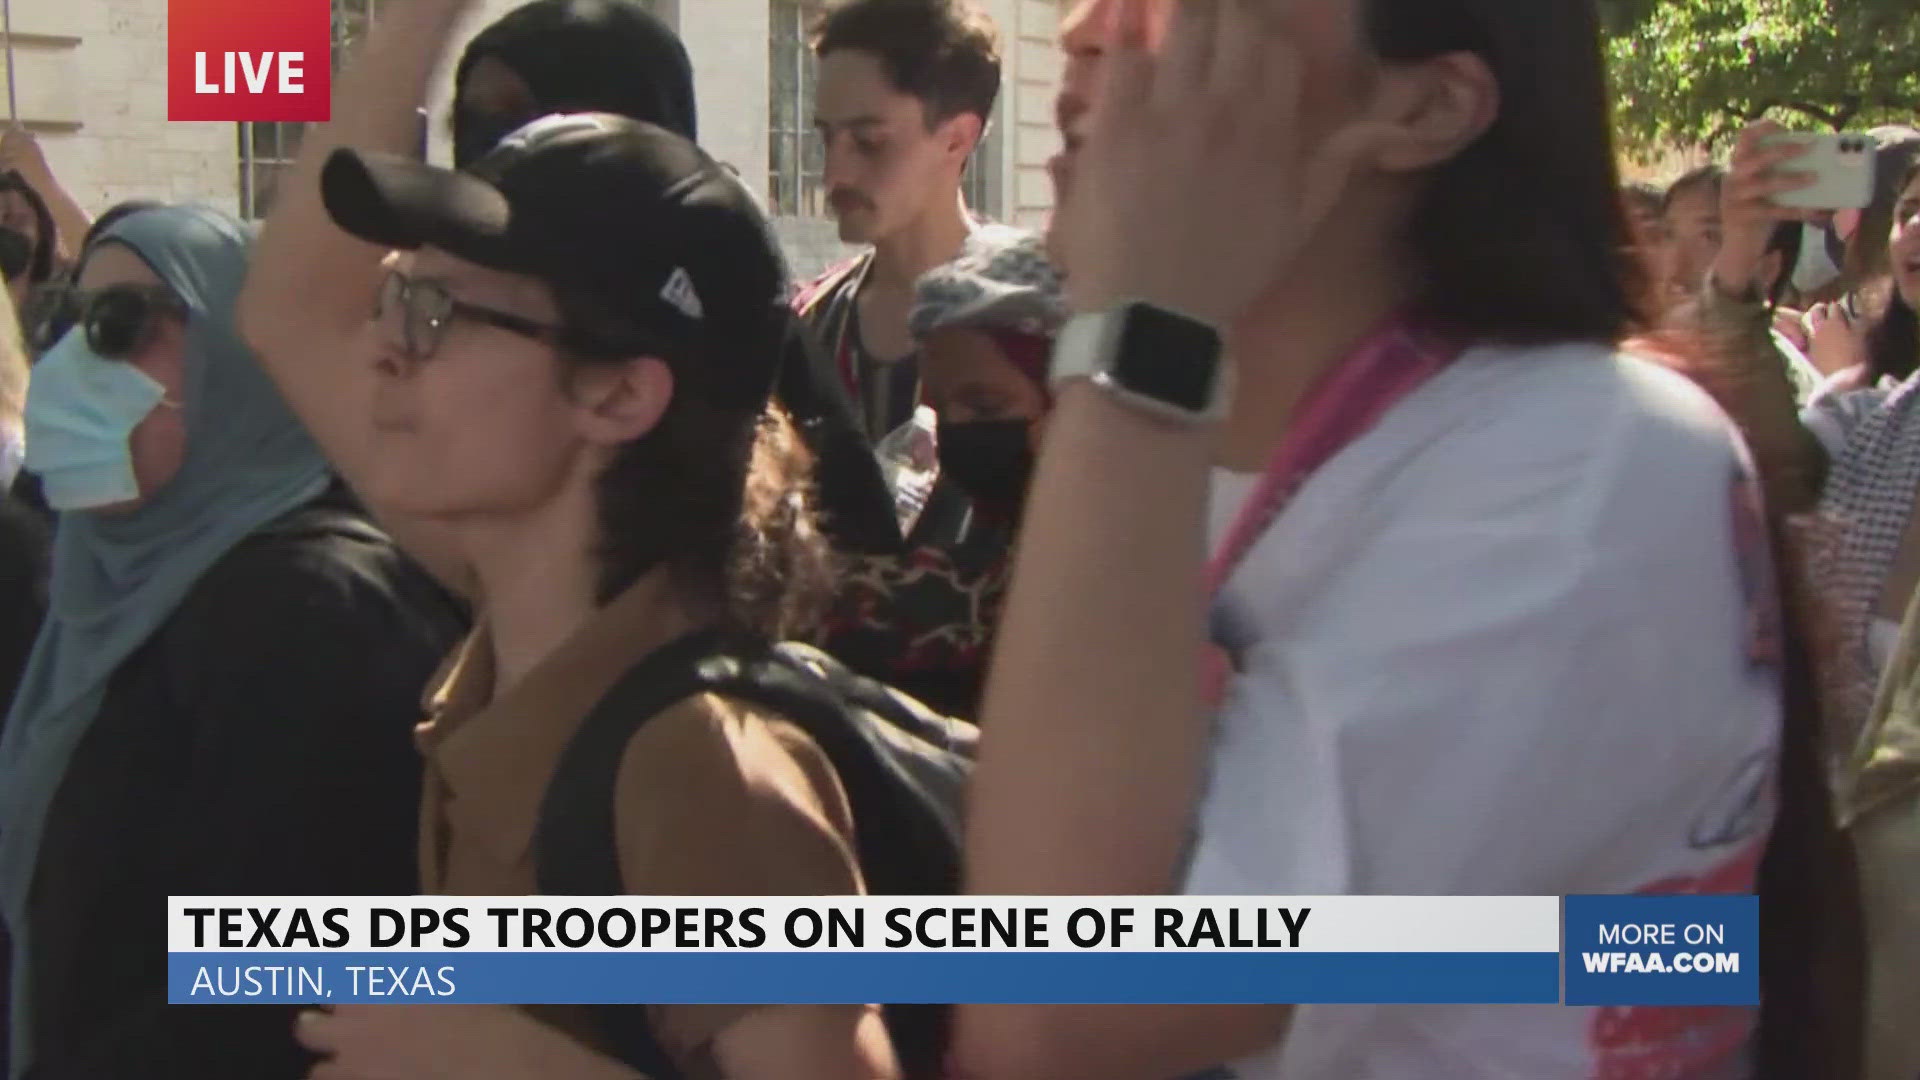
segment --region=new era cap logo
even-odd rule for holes
[[[321,122],[330,118],[332,8],[330,0],[168,0],[168,120],[235,122]]]
[[[526,150],[542,140],[552,140],[566,134],[598,132],[608,130],[608,125],[598,117],[561,114],[550,114],[528,122],[498,141],[496,149]]]
[[[661,298],[691,319],[700,320],[704,318],[704,308],[688,273],[682,268],[676,268],[670,276],[661,293]]]

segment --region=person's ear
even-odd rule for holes
[[[953,159],[963,161],[977,148],[984,136],[985,126],[983,119],[970,112],[962,112],[941,124],[936,132],[943,153]]]
[[[1456,52],[1413,63],[1391,65],[1382,73],[1371,112],[1384,125],[1380,137],[1373,141],[1372,162],[1385,172],[1411,172],[1432,168],[1459,155],[1485,134],[1497,118],[1501,104],[1498,80],[1483,58],[1474,53]]]
[[[672,398],[674,387],[673,374],[665,362],[649,356],[610,364],[597,364],[576,375],[571,388],[582,435],[593,443],[615,446],[636,439],[655,429]]]

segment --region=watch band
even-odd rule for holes
[[[1116,344],[1114,340],[1121,326],[1119,311],[1073,315],[1063,326],[1056,337],[1049,373],[1049,383],[1056,388],[1075,379],[1090,378],[1105,368],[1107,357]]]
[[[1049,381],[1056,389],[1066,383],[1083,378],[1131,408],[1167,420],[1184,424],[1200,424],[1224,418],[1228,397],[1228,370],[1222,359],[1214,330],[1181,315],[1135,302],[1106,311],[1073,316],[1057,335]],[[1157,387],[1126,378],[1121,351],[1129,346],[1130,321],[1144,316],[1164,322],[1171,317],[1205,332],[1213,342],[1210,355],[1194,355],[1191,359],[1208,386],[1203,395],[1156,392]]]

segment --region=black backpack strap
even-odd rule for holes
[[[701,662],[725,648],[725,637],[712,631],[689,634],[653,652],[626,672],[591,711],[563,752],[543,796],[535,836],[536,884],[541,894],[552,896],[609,896],[625,894],[617,848],[615,790],[626,746],[645,723],[676,703],[703,691],[712,669]],[[653,1080],[677,1080],[684,1075],[653,1034],[644,1006],[596,1006],[602,1031],[621,1060]]]
[[[876,686],[848,673],[828,657],[811,658],[785,650],[762,652],[710,689],[732,699],[767,709],[799,728],[815,742],[832,766],[852,810],[856,852],[869,895],[936,895],[958,893],[961,875],[958,823],[928,796],[928,787],[878,741],[884,737],[876,724],[860,722],[852,713],[858,708],[873,711],[886,720],[897,712]],[[905,1077],[912,1079],[942,1076],[952,1012],[950,1006],[933,1003],[884,1003],[885,1020]]]
[[[916,782],[886,750],[873,726],[853,717],[854,708],[893,711],[884,690],[859,680],[823,655],[778,650],[710,630],[684,636],[649,655],[624,674],[588,716],[564,751],[543,797],[535,839],[536,879],[540,893],[552,896],[606,896],[626,893],[618,860],[614,798],[619,766],[629,740],[653,717],[686,698],[709,691],[775,713],[809,735],[832,765],[853,810],[856,847],[869,893],[919,895],[957,892],[960,874],[956,825],[929,800],[909,796]],[[655,1038],[642,1006],[606,1006],[595,1010],[620,1059],[655,1080],[678,1080],[683,1074]],[[945,1045],[946,1007],[887,1006],[888,1022],[901,1054]],[[938,1063],[913,1061],[909,1075],[933,1075]],[[915,852],[914,859],[884,857],[903,850]]]

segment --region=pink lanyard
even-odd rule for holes
[[[1313,473],[1340,451],[1370,430],[1387,412],[1454,360],[1463,349],[1430,335],[1419,335],[1397,322],[1364,341],[1349,358],[1322,375],[1307,394],[1258,482],[1208,565],[1206,580],[1207,595],[1217,598],[1228,580]]]

